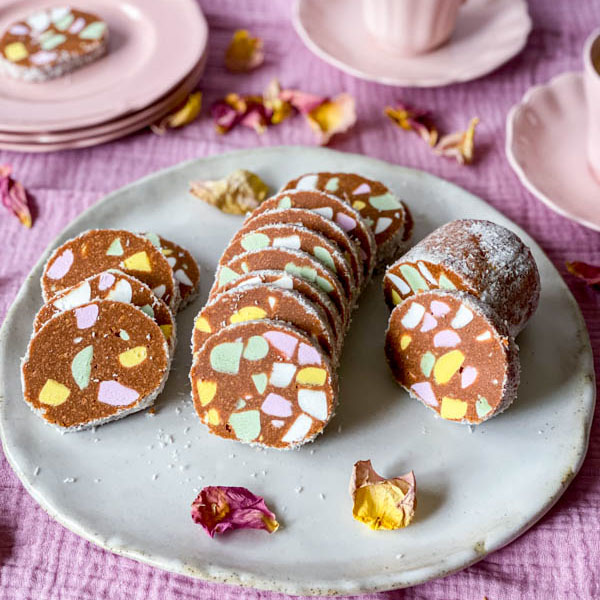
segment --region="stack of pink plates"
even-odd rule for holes
[[[111,0],[78,0],[76,8],[96,14],[109,24],[109,50],[106,56],[63,77],[40,83],[28,83],[0,75],[0,148],[19,151],[42,152],[91,146],[121,137],[152,124],[178,107],[197,86],[206,62],[208,35],[207,23],[195,0],[128,0],[122,3]],[[10,24],[41,8],[52,6],[49,0],[0,0],[0,36]]]

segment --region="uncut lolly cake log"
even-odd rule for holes
[[[384,278],[384,294],[388,305],[392,307],[413,294],[435,288],[464,290],[479,298],[493,309],[501,320],[507,323],[511,335],[518,335],[537,308],[540,292],[540,281],[537,266],[529,248],[511,231],[490,221],[469,219],[450,222],[434,231],[388,268]]]
[[[293,325],[320,345],[334,365],[338,363],[339,341],[334,335],[322,310],[298,292],[273,285],[259,283],[254,285],[243,285],[219,294],[201,310],[195,321],[192,347],[195,355],[212,334],[229,325],[246,321],[266,319],[277,320]]]
[[[209,299],[213,298],[221,289],[224,285],[238,278],[243,274],[261,270],[278,270],[292,274],[314,283],[328,295],[334,304],[340,315],[345,329],[349,323],[351,306],[349,300],[346,296],[337,276],[309,254],[305,252],[283,248],[275,248],[269,247],[262,250],[244,253],[234,258],[226,265],[219,267],[213,286],[209,294]]]
[[[463,423],[476,424],[486,420],[507,408],[516,397],[520,371],[517,347],[507,327],[485,303],[466,292],[435,290],[410,296],[394,309],[391,315],[385,341],[385,352],[394,377],[408,392],[443,418]]]
[[[350,267],[353,275],[354,284],[358,291],[362,290],[364,282],[364,274],[360,256],[356,242],[338,225],[331,220],[311,210],[305,209],[291,208],[270,210],[256,215],[251,215],[235,235],[221,257],[220,264],[224,264],[236,254],[231,248],[239,245],[247,234],[270,225],[300,225],[324,236],[334,243],[342,253]]]
[[[320,289],[316,284],[295,275],[277,270],[259,270],[244,274],[222,286],[220,293],[239,287],[247,285],[270,284],[288,290],[293,290],[301,294],[311,302],[320,308],[327,318],[327,321],[337,340],[343,340],[344,330],[339,312],[327,294]]]
[[[99,300],[56,314],[32,337],[22,364],[22,374],[24,398],[33,410],[49,423],[65,430],[77,430],[106,423],[151,406],[163,387],[170,367],[170,353],[162,331],[150,317],[133,305],[109,300]]]
[[[296,447],[312,440],[321,432],[333,414],[337,400],[337,380],[329,361],[319,346],[294,327],[278,321],[262,320],[230,325],[211,336],[195,356],[190,374],[193,398],[197,413],[212,433],[225,438],[262,446],[284,449]]]
[[[338,172],[307,173],[289,182],[282,188],[282,192],[289,190],[319,190],[335,195],[344,200],[357,210],[374,233],[377,246],[377,262],[384,265],[395,259],[404,248],[412,233],[413,225],[412,215],[405,204],[381,182],[369,179],[357,174]]]
[[[199,292],[200,278],[200,269],[198,264],[190,252],[181,246],[154,233],[149,232],[142,234],[147,238],[157,247],[158,247],[166,258],[173,271],[175,279],[178,285],[181,300],[178,310],[180,311],[192,302],[197,296]]]
[[[218,265],[224,265],[237,256],[245,252],[261,250],[268,247],[281,248],[288,248],[294,250],[301,250],[311,255],[338,277],[346,295],[352,303],[356,300],[358,293],[350,266],[340,251],[337,245],[321,234],[300,225],[278,224],[264,226],[244,233],[240,236],[234,236],[220,260]]]
[[[57,314],[98,299],[105,299],[129,303],[139,308],[158,324],[168,342],[171,353],[175,352],[176,330],[175,322],[172,312],[163,301],[156,297],[149,287],[137,279],[129,275],[114,270],[100,273],[92,276],[75,285],[60,292],[41,308],[34,321],[34,332],[38,331],[49,320]]]
[[[108,43],[108,29],[106,23],[93,14],[65,6],[57,6],[32,13],[22,20],[11,23],[0,40],[0,70],[12,77],[33,82],[40,82],[59,77],[99,58],[106,52]]]
[[[264,201],[248,217],[247,222],[270,210],[297,208],[311,210],[331,220],[357,242],[361,261],[363,265],[364,280],[369,282],[374,268],[377,254],[377,248],[374,234],[364,221],[360,213],[353,208],[347,203],[333,195],[318,191],[292,190],[280,193]]]
[[[175,312],[180,304],[179,290],[172,269],[163,253],[146,238],[128,231],[104,229],[105,230],[90,230],[63,244],[53,252],[45,266],[41,281],[43,296],[46,302],[59,292],[78,283],[90,276],[111,269],[118,269],[131,275],[149,286],[156,296],[160,298]]]

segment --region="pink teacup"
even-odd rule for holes
[[[585,43],[584,52],[584,77],[587,107],[588,126],[587,145],[587,152],[589,164],[597,180],[600,182],[600,29],[596,29],[590,36]]]
[[[464,0],[362,0],[362,8],[363,16],[367,28],[376,41],[402,56],[412,56],[425,53],[445,43],[449,38],[454,30],[459,9]]]

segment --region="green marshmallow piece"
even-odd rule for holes
[[[254,374],[251,376],[258,393],[262,395],[266,388],[268,380],[266,373],[262,373],[258,374]]]
[[[139,309],[150,317],[154,319],[155,315],[153,308],[148,304],[147,304],[143,306]]]
[[[327,267],[334,272],[337,272],[333,259],[331,255],[324,247],[316,246],[313,251],[314,256],[323,264]]]
[[[415,293],[417,293],[420,291],[424,291],[429,290],[429,286],[418,270],[410,265],[401,265],[400,270],[405,279]]]
[[[478,417],[482,418],[490,412],[492,408],[486,398],[480,395],[476,403],[476,410]]]
[[[294,264],[292,263],[287,263],[284,268],[284,271],[298,277],[301,277],[301,269]]]
[[[370,218],[370,217],[366,217],[363,219],[366,225],[371,228],[373,227],[374,223],[373,219]]]
[[[269,246],[270,240],[268,236],[264,234],[260,233],[250,233],[243,236],[241,242],[242,247],[247,251],[251,251],[258,250],[265,248]]]
[[[127,341],[131,338],[130,337],[126,330],[121,329],[119,335],[120,338],[126,341]]]
[[[238,399],[237,403],[236,404],[235,410],[240,410],[246,407],[246,402],[242,399]]]
[[[378,196],[372,196],[369,200],[369,204],[379,211],[396,210],[403,208],[400,202],[393,194],[389,192]]]
[[[80,32],[79,37],[81,39],[93,40],[97,40],[101,38],[106,28],[106,23],[99,21],[91,23]]]
[[[291,208],[292,206],[292,201],[290,197],[291,196],[285,196],[279,200],[278,204],[278,208],[284,209],[285,208]]]
[[[157,234],[152,232],[149,232],[145,234],[145,236],[155,247],[160,248],[161,248],[160,238]]]
[[[210,360],[211,366],[215,371],[234,375],[239,373],[239,365],[243,349],[243,342],[228,342],[217,345],[213,348],[210,354]]]
[[[316,281],[317,285],[323,290],[327,293],[331,293],[334,289],[333,285],[328,281],[322,277],[321,276],[317,276]]]
[[[106,252],[106,256],[123,256],[124,252],[120,239],[121,238],[116,237],[110,245]]]
[[[339,187],[339,179],[338,177],[334,177],[330,179],[329,179],[326,185],[325,186],[325,190],[333,192],[337,191]]]
[[[234,430],[236,437],[240,440],[249,442],[254,440],[259,436],[261,429],[259,410],[251,410],[243,412],[230,414],[229,423]]]
[[[66,14],[66,15],[54,22],[55,27],[60,31],[64,31],[70,27],[74,20],[74,15],[71,13]]]
[[[226,284],[239,278],[239,275],[230,268],[224,265],[219,272],[219,286],[227,285]]]
[[[48,51],[52,50],[66,41],[66,36],[62,34],[56,34],[42,41],[40,46],[42,50]]]
[[[440,288],[445,289],[452,290],[456,289],[456,286],[443,274],[442,274],[439,279],[438,283]]]
[[[248,360],[254,361],[263,359],[268,354],[269,348],[267,341],[261,336],[253,336],[249,338],[243,353],[243,357]]]
[[[317,278],[317,271],[314,269],[310,267],[300,267],[300,276],[303,278],[309,280],[307,281],[315,282]]]
[[[81,390],[85,389],[89,384],[91,372],[91,364],[93,357],[93,346],[89,345],[76,354],[72,362],[71,367],[71,371],[73,378],[78,386]]]
[[[429,377],[435,363],[435,356],[428,350],[421,358],[420,366],[421,370],[425,377]]]

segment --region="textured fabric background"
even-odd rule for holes
[[[286,85],[326,95],[346,91],[356,98],[360,120],[354,130],[334,141],[332,147],[427,170],[460,185],[487,200],[532,234],[563,274],[565,260],[579,259],[600,264],[600,236],[551,212],[522,188],[504,156],[505,114],[531,85],[543,82],[563,71],[580,69],[580,52],[584,38],[600,21],[599,0],[530,0],[534,27],[524,52],[488,77],[469,83],[431,90],[395,89],[357,80],[321,62],[303,46],[290,24],[291,4],[288,0],[201,0],[211,28],[211,43],[208,67],[200,87],[205,93],[205,107],[226,91],[260,92],[274,75]],[[161,138],[147,131],[98,148],[41,155],[0,152],[0,163],[9,163],[35,198],[37,217],[33,231],[26,231],[0,206],[0,321],[4,316],[18,289],[41,251],[73,217],[109,192],[154,171],[191,158],[211,155],[237,148],[282,144],[314,144],[312,133],[300,117],[270,130],[260,138],[249,130],[238,130],[223,138],[216,135],[206,115],[195,124]],[[205,583],[163,572],[111,554],[83,540],[52,521],[27,494],[0,453],[0,596],[1,600],[104,600],[281,599],[283,595]],[[571,486],[552,511],[520,539],[463,572],[410,589],[363,597],[381,600],[480,600],[486,595],[490,600],[600,598],[600,423],[595,418],[587,460]],[[442,118],[445,130],[462,129],[473,115],[482,118],[477,134],[478,161],[469,168],[433,156],[415,135],[402,134],[382,118],[382,107],[398,98],[431,109]],[[251,75],[229,75],[222,68],[223,53],[232,31],[243,26],[264,38],[267,55],[266,65]],[[585,316],[596,356],[596,373],[600,375],[600,294],[567,275],[566,279]]]

